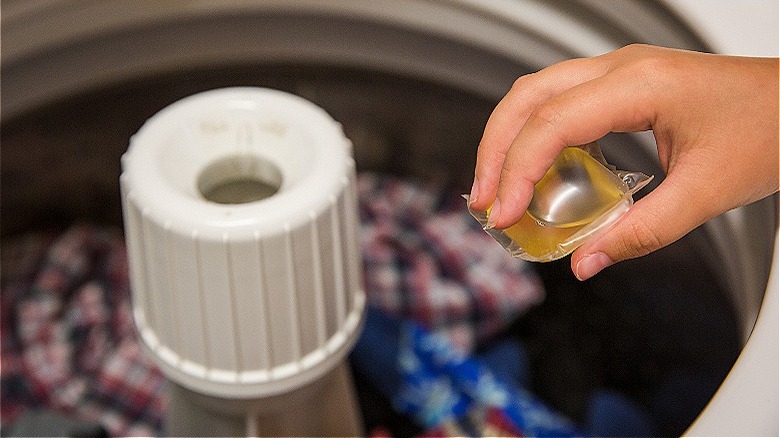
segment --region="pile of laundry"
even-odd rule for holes
[[[407,422],[416,436],[466,436],[527,435],[538,436],[609,435],[651,435],[654,429],[646,414],[629,399],[613,391],[598,391],[592,395],[586,421],[576,424],[532,394],[529,360],[520,341],[501,335],[516,320],[545,298],[543,285],[530,264],[512,258],[484,232],[469,215],[459,194],[441,187],[427,186],[393,177],[363,173],[358,178],[361,242],[368,307],[365,330],[350,358],[364,412],[369,412],[384,401],[397,422],[388,424],[365,415],[368,434],[375,436],[394,433],[399,422]],[[166,408],[163,374],[143,355],[133,326],[125,244],[120,230],[77,224],[62,232],[37,232],[3,241],[0,321],[2,325],[1,412],[3,430],[32,411],[53,411],[83,422],[99,425],[109,436],[161,435]]]
[[[54,411],[75,419],[82,424],[97,424],[112,436],[151,436],[160,434],[165,411],[164,376],[142,352],[132,319],[126,250],[121,232],[116,229],[105,229],[76,224],[63,233],[47,232],[34,233],[3,242],[2,255],[1,362],[2,405],[0,413],[4,429],[16,420],[35,411]]]
[[[531,368],[528,355],[518,338],[503,335],[511,324],[544,299],[543,286],[532,264],[511,257],[487,235],[466,211],[464,200],[456,193],[443,187],[427,186],[388,176],[365,174],[358,181],[364,273],[369,307],[364,331],[351,356],[351,362],[359,380],[374,390],[359,389],[369,432],[374,436],[414,434],[420,436],[514,436],[653,435],[654,429],[651,419],[644,409],[622,394],[604,388],[590,395],[585,422],[577,424],[549,407],[531,392]],[[377,398],[398,415],[370,415]]]

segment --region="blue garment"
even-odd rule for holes
[[[598,389],[591,394],[589,402],[585,428],[591,436],[659,436],[647,411],[619,392],[605,389]]]
[[[524,350],[518,342],[507,340],[495,342],[476,355],[467,355],[454,348],[446,335],[428,331],[417,323],[395,319],[376,309],[369,307],[364,331],[351,356],[356,371],[362,375],[393,404],[396,410],[415,419],[419,425],[429,430],[437,428],[460,435],[479,436],[483,434],[489,412],[498,413],[502,423],[514,433],[529,436],[651,436],[655,431],[651,418],[645,410],[620,393],[604,389],[591,394],[586,422],[580,427],[547,406],[527,389],[530,378],[528,359]]]
[[[569,420],[551,410],[529,392],[515,383],[525,381],[527,366],[512,367],[512,359],[518,359],[517,364],[527,364],[521,348],[508,343],[499,343],[479,358],[466,356],[454,348],[445,335],[429,332],[416,323],[396,320],[374,309],[369,308],[364,333],[358,342],[352,355],[353,365],[391,401],[398,410],[416,419],[422,427],[433,428],[445,424],[456,425],[458,430],[472,436],[479,435],[485,418],[475,414],[499,411],[504,421],[510,424],[517,433],[533,436],[573,436],[582,435]],[[490,363],[494,361],[497,372],[493,372]]]

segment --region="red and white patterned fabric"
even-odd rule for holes
[[[543,286],[530,264],[512,258],[484,232],[468,213],[464,200],[455,192],[437,187],[430,187],[393,177],[361,173],[358,182],[361,222],[361,241],[366,289],[369,303],[394,315],[414,320],[431,329],[445,331],[456,346],[468,352],[478,343],[500,332],[530,307],[544,299]]]
[[[58,236],[48,233],[37,233],[3,242],[1,333],[2,422],[13,421],[26,409],[51,409],[84,421],[99,423],[113,436],[160,434],[165,408],[163,375],[142,353],[134,331],[130,308],[127,259],[121,232],[79,225]]]
[[[0,417],[4,427],[29,409],[52,409],[81,420],[100,423],[112,436],[160,435],[165,411],[164,376],[143,354],[132,322],[126,251],[121,231],[77,224],[61,234],[41,232],[8,239],[2,243],[2,266],[0,270],[0,379],[2,394]],[[395,315],[413,319],[432,329],[443,330],[455,344],[466,350],[500,332],[527,308],[543,299],[542,285],[528,265],[512,258],[469,217],[462,199],[450,191],[418,185],[395,178],[362,173],[358,180],[364,276],[369,303]]]

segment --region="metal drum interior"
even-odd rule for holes
[[[58,227],[77,220],[121,226],[118,182],[120,156],[143,121],[173,101],[202,90],[235,85],[255,85],[291,91],[321,106],[342,124],[353,144],[359,171],[383,172],[412,179],[441,182],[464,194],[470,188],[477,145],[489,113],[517,76],[570,57],[595,55],[635,41],[694,49],[708,48],[670,12],[655,2],[623,2],[607,6],[596,1],[558,2],[536,1],[499,2],[377,1],[369,3],[340,1],[314,3],[293,1],[259,2],[208,1],[171,7],[166,2],[8,2],[4,4],[2,70],[3,79],[1,180],[3,191],[1,234],[6,237],[41,228]],[[701,384],[679,399],[682,412],[671,413],[664,434],[681,434],[708,401],[736,359],[756,317],[772,261],[772,243],[777,224],[775,197],[713,219],[679,242],[652,255],[616,265],[590,281],[579,284],[570,273],[567,260],[537,266],[548,292],[547,300],[512,329],[531,346],[535,373],[534,389],[555,407],[577,419],[581,414],[581,397],[596,381],[620,388],[651,405],[647,388],[665,384],[670,398],[682,389],[662,379],[669,366],[691,371]],[[620,168],[640,170],[662,180],[651,133],[609,135],[601,143],[608,160]]]

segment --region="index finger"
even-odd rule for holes
[[[608,64],[602,61],[604,57],[572,59],[555,64],[537,72],[522,76],[517,79],[509,91],[495,108],[488,121],[478,148],[474,182],[470,198],[471,206],[476,209],[484,211],[490,207],[494,200],[506,154],[518,134],[528,118],[538,105],[576,85],[602,75],[607,71]]]
[[[499,229],[508,227],[520,220],[531,200],[534,184],[542,178],[564,147],[586,144],[599,138],[612,131],[638,131],[650,128],[654,119],[653,101],[657,91],[637,80],[635,71],[628,69],[624,71],[614,71],[571,88],[537,107],[520,130],[507,151],[502,167],[495,201],[489,224]]]

